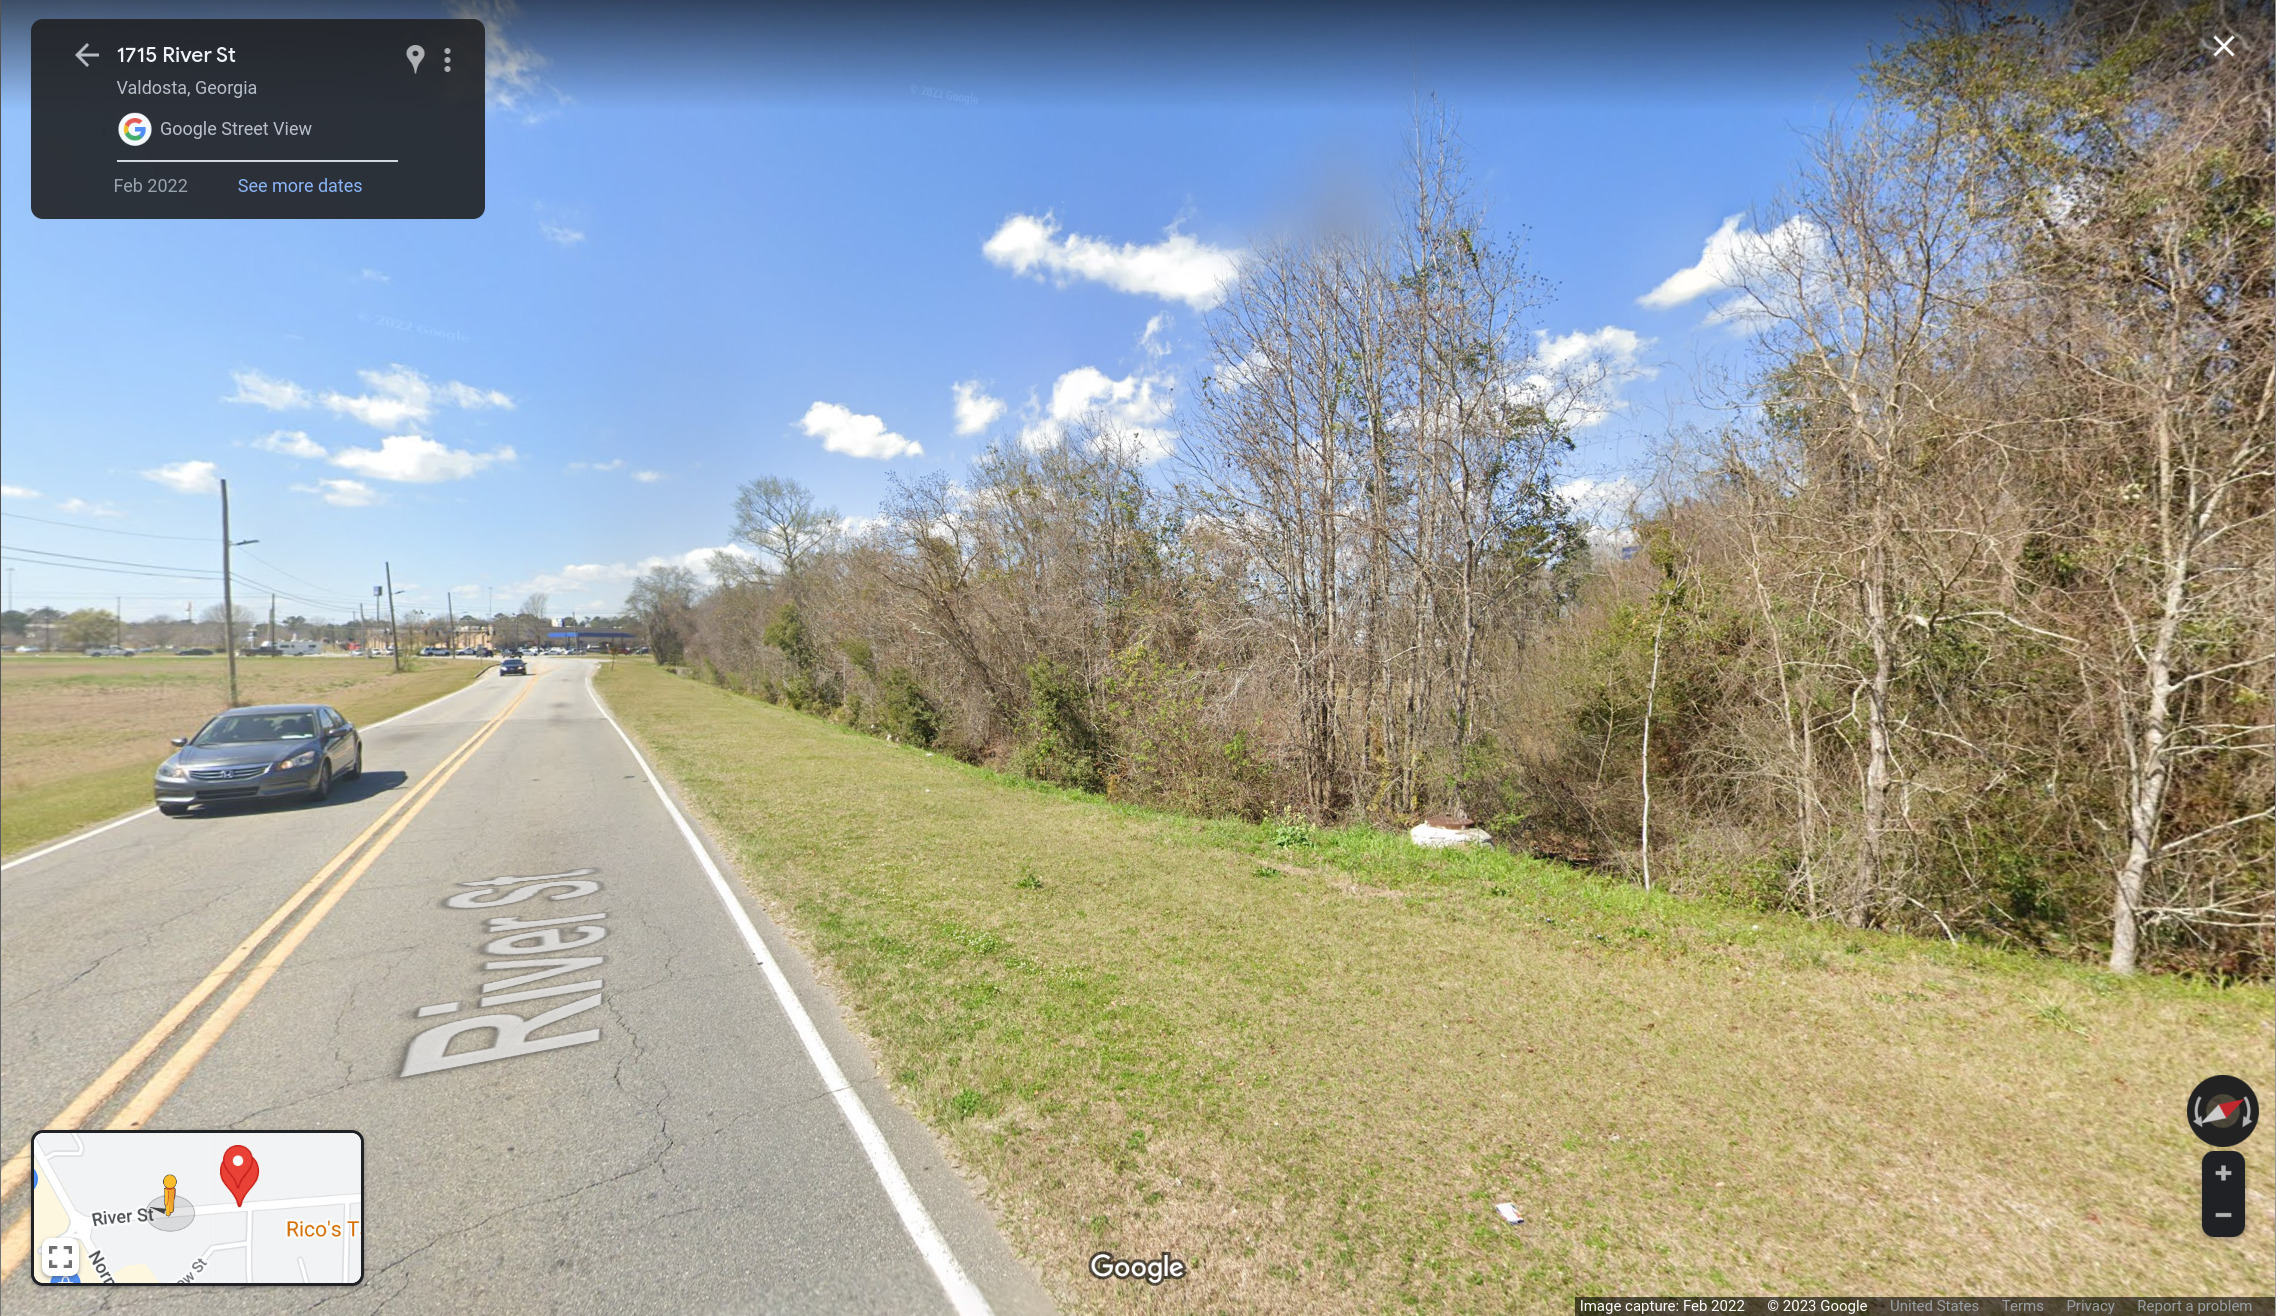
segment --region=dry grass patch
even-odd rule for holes
[[[1491,852],[1421,852],[1399,836],[1195,822],[1014,782],[641,667],[602,672],[599,687],[842,990],[897,1091],[985,1182],[1010,1235],[1069,1311],[1333,1312],[1567,1310],[1575,1292],[2253,1292],[2269,1255],[2197,1232],[2196,1147],[2178,1117],[2189,1086],[2215,1070],[2266,1076],[2271,1043],[2269,990],[2130,980],[1978,949],[1830,929],[1723,905],[1652,896],[1558,866]],[[1185,1258],[1194,1273],[1159,1289],[1091,1280],[1082,1263],[1099,1249]],[[1513,1201],[1528,1223],[1504,1226],[1492,1208]]]
[[[189,734],[227,705],[225,659],[155,655],[108,659],[9,655],[0,666],[0,852],[16,852],[149,802],[149,772],[170,751],[169,737]],[[240,697],[245,703],[314,702],[333,704],[358,723],[380,720],[462,687],[488,667],[470,662],[430,662],[397,675],[385,661],[316,658],[240,660]]]

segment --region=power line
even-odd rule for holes
[[[27,612],[36,610],[37,606],[46,606],[56,600],[102,602],[122,599],[135,602],[139,605],[152,603],[177,606],[185,602],[194,604],[219,604],[219,595],[204,595],[192,592],[139,595],[120,595],[114,590],[98,591],[43,591],[37,596],[41,602],[34,607],[22,609]]]
[[[278,572],[286,578],[292,580],[313,590],[325,591],[329,588],[295,575],[249,552],[243,552],[244,556]]]
[[[96,572],[108,574],[205,582],[214,578],[207,576],[193,576],[186,573],[169,571],[139,571],[52,561],[46,559],[17,557],[10,553],[0,553],[0,558],[45,567]]]
[[[78,530],[142,538],[203,543],[208,542],[201,537],[164,535],[115,529],[79,523],[64,522],[13,512],[0,512],[0,516]]]
[[[17,553],[30,553],[77,562],[107,564],[112,566],[144,568],[175,572],[184,576],[197,575],[218,577],[219,573],[210,569],[198,568],[177,568],[164,564],[155,564],[86,556],[11,545],[9,551]]]
[[[299,595],[251,577],[240,572],[235,575],[237,580],[253,587],[258,591],[272,594],[279,598],[313,607],[329,609],[353,609],[354,602],[343,603],[339,598],[323,599]]]

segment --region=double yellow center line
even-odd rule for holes
[[[535,686],[533,682],[450,754],[433,771],[339,851],[234,948],[139,1039],[43,1127],[52,1130],[79,1129],[234,976],[250,957],[316,893],[323,891],[186,1040],[142,1085],[104,1127],[114,1130],[140,1129],[154,1116],[290,956],[471,757],[496,732]],[[13,1273],[29,1253],[30,1216],[27,1208],[0,1236],[0,1277]],[[29,1142],[0,1166],[0,1201],[12,1197],[30,1175],[31,1151]]]

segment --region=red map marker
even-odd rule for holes
[[[246,1196],[254,1186],[259,1176],[259,1165],[250,1150],[242,1145],[233,1145],[225,1151],[219,1169],[220,1178],[242,1208]]]

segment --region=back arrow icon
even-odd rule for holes
[[[74,55],[84,67],[88,67],[91,59],[100,57],[99,52],[92,52],[89,48],[88,43],[83,42],[82,46]]]

